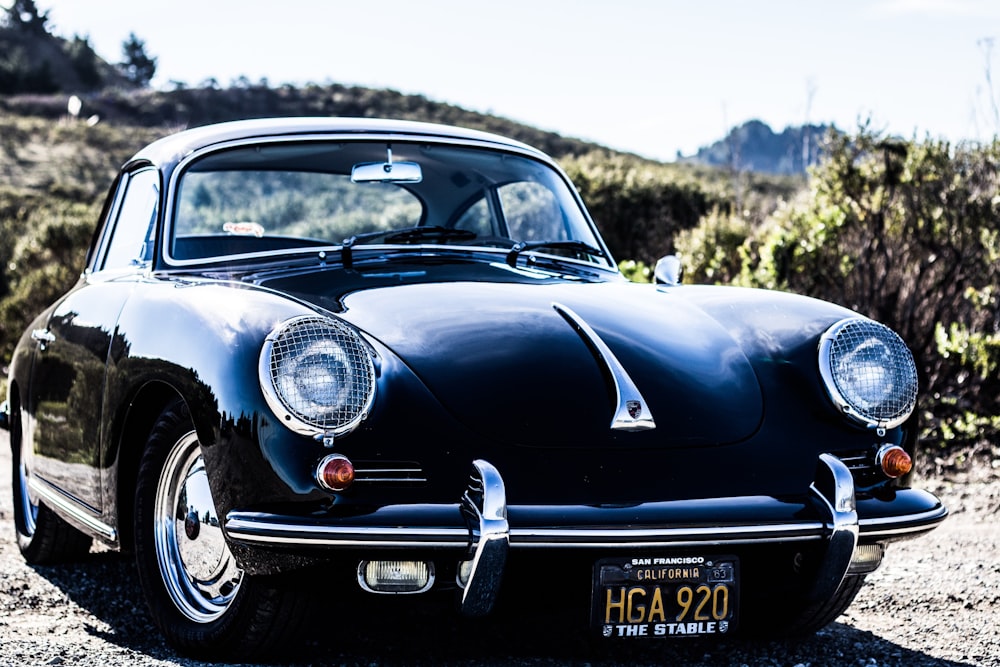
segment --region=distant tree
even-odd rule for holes
[[[122,49],[124,60],[119,64],[119,68],[128,81],[140,87],[146,87],[155,75],[157,64],[157,59],[148,55],[145,49],[145,43],[137,37],[134,33],[130,33],[128,38],[123,42]]]
[[[25,93],[50,93],[58,90],[58,86],[54,78],[51,64],[47,59],[35,63],[27,50],[20,44],[9,45],[0,43],[4,48],[0,49],[0,95],[9,95]]]
[[[15,0],[2,19],[2,25],[17,30],[39,34],[47,34],[48,12],[39,12],[34,0]]]
[[[99,87],[102,82],[102,78],[98,64],[98,57],[91,46],[88,37],[81,37],[77,35],[70,41],[65,43],[64,50],[69,58],[74,71],[79,78],[82,85],[87,89],[93,89]]]

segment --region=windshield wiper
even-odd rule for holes
[[[443,227],[439,226],[416,226],[407,228],[382,230],[354,235],[343,240],[341,247],[342,264],[349,269],[352,264],[352,248],[359,243],[383,237],[385,242],[392,244],[400,243],[404,244],[425,241],[468,241],[476,238],[477,234],[469,230]]]
[[[543,240],[541,241],[521,241],[515,244],[507,254],[506,261],[511,267],[515,267],[518,255],[525,251],[543,248],[548,248],[583,252],[592,256],[599,256],[608,258],[602,250],[580,241],[572,240]]]

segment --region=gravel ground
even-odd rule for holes
[[[289,664],[381,666],[410,665],[653,665],[818,667],[822,665],[885,666],[1000,665],[1000,452],[994,449],[971,466],[945,461],[919,484],[940,495],[953,513],[936,531],[922,538],[892,545],[882,568],[872,575],[849,611],[817,635],[796,641],[644,642],[616,651],[589,645],[584,634],[556,618],[505,614],[487,624],[457,621],[420,607],[383,614],[377,623],[363,624],[334,620],[339,603],[317,616],[314,636],[322,638],[289,648]],[[5,433],[0,438],[0,665],[158,666],[206,664],[178,657],[160,638],[147,615],[132,561],[96,547],[85,561],[69,566],[32,567],[25,564],[14,541],[10,489],[10,454]]]

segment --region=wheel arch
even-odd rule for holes
[[[139,467],[146,441],[158,417],[169,404],[179,401],[189,404],[179,390],[164,381],[151,381],[141,387],[131,401],[113,440],[117,445],[117,457],[114,468],[115,500],[117,527],[119,534],[119,548],[123,551],[132,552],[134,542],[134,503]]]

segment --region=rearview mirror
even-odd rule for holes
[[[376,182],[381,183],[419,183],[422,179],[422,170],[418,163],[405,161],[393,162],[391,144],[387,148],[387,162],[380,162],[358,163],[352,167],[351,182],[358,183]]]
[[[396,163],[386,162],[360,163],[353,166],[351,177],[352,182],[359,183],[373,182],[392,183],[419,183],[422,179],[422,170],[417,162],[394,162]]]

